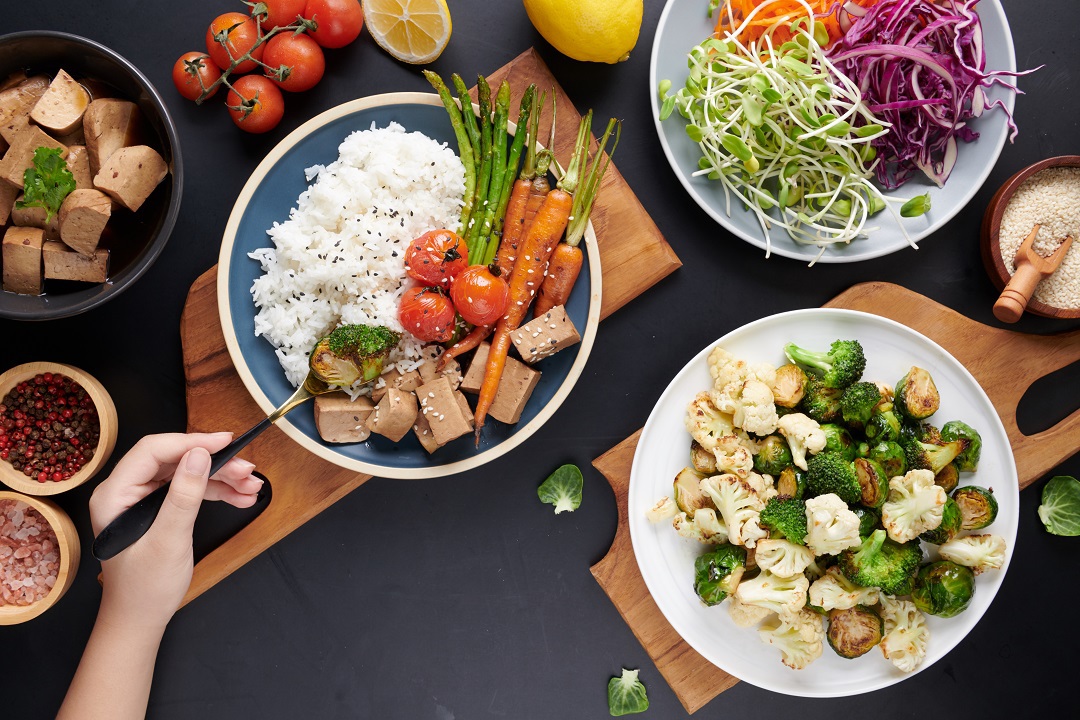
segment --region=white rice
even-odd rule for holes
[[[401,333],[398,311],[401,296],[411,284],[404,272],[404,252],[411,240],[427,231],[440,228],[457,229],[464,188],[464,167],[453,150],[418,132],[408,133],[393,121],[385,128],[354,132],[342,142],[336,162],[306,169],[307,179],[315,182],[300,196],[287,221],[275,224],[268,232],[274,246],[251,252],[250,257],[260,262],[264,273],[250,288],[256,307],[255,334],[270,341],[290,383],[299,387],[308,373],[308,355],[315,342],[341,324],[380,324]],[[421,342],[406,333],[389,361],[404,370],[419,363]]]

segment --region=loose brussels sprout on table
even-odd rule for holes
[[[952,497],[959,507],[962,519],[961,529],[966,530],[978,530],[988,527],[996,518],[998,511],[998,503],[991,490],[974,485],[959,488],[954,492]]]
[[[918,609],[929,614],[949,618],[962,612],[969,606],[975,591],[974,574],[971,569],[947,560],[941,560],[921,567],[917,574],[912,591],[912,599]]]
[[[837,654],[846,659],[854,659],[867,653],[881,641],[884,631],[884,624],[880,615],[874,610],[864,605],[857,605],[851,608],[830,610],[828,614],[828,629],[826,635],[829,644]]]
[[[694,590],[705,604],[710,606],[719,604],[736,590],[746,566],[746,552],[743,548],[728,544],[722,544],[713,551],[698,557],[695,561],[695,575]]]

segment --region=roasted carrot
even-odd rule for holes
[[[495,262],[504,277],[509,277],[517,255],[517,248],[524,233],[524,216],[526,203],[529,197],[536,173],[536,134],[538,130],[539,115],[546,100],[546,93],[541,93],[538,98],[534,95],[529,124],[526,130],[526,155],[519,179],[515,182],[507,204],[502,230],[502,235],[496,254]]]
[[[566,243],[560,243],[554,250],[543,282],[538,292],[534,307],[534,315],[539,316],[560,305],[565,305],[582,268],[583,260],[583,253],[579,246],[572,246]]]
[[[437,363],[437,370],[441,372],[452,359],[474,349],[493,332],[495,326],[475,326],[467,335],[445,351],[440,357]]]

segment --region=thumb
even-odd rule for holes
[[[195,520],[201,505],[207,487],[211,458],[207,450],[201,447],[196,447],[187,452],[180,461],[174,475],[164,502],[153,525],[169,536],[190,538]]]

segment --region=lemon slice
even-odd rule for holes
[[[450,13],[444,0],[363,0],[362,4],[367,27],[375,41],[395,58],[406,63],[421,64],[432,62],[443,52],[449,41],[452,29]]]

